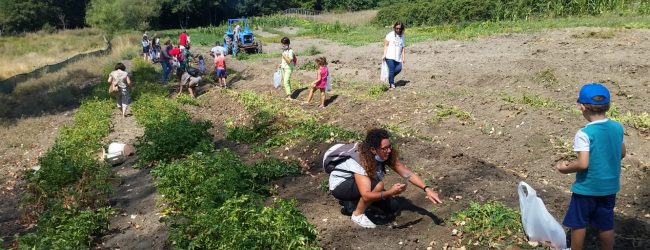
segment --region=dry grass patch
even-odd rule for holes
[[[54,73],[48,73],[39,77],[22,82],[17,85],[10,94],[0,93],[0,117],[7,118],[14,118],[24,116],[37,115],[43,112],[55,111],[78,102],[80,97],[86,94],[91,82],[105,82],[108,72],[113,69],[114,64],[122,59],[131,59],[133,55],[138,56],[136,51],[139,47],[137,41],[139,38],[137,34],[128,34],[115,37],[112,42],[113,48],[109,55],[98,57],[87,57],[68,65],[64,68]]]
[[[80,29],[76,30],[67,30],[61,31],[51,34],[44,32],[29,33],[23,36],[14,36],[0,37],[0,52],[3,56],[2,68],[0,66],[0,79],[6,79],[17,74],[29,72],[38,67],[49,64],[58,62],[77,54],[97,50],[105,47],[105,43],[100,31],[92,29]]]
[[[352,25],[362,25],[370,23],[375,17],[377,13],[377,10],[366,10],[362,11],[353,12],[337,13],[326,13],[318,15],[313,16],[313,20],[317,22],[326,23],[334,23],[338,22],[343,24]]]

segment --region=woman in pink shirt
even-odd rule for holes
[[[323,108],[325,107],[324,103],[326,95],[325,91],[327,84],[329,76],[329,71],[327,67],[327,62],[325,57],[320,57],[315,59],[316,64],[320,67],[317,72],[317,78],[312,84],[312,88],[311,88],[307,99],[304,104],[308,104],[311,100],[316,89],[320,90],[320,103],[319,108]]]

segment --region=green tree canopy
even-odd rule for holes
[[[132,29],[144,30],[149,28],[151,19],[160,15],[161,3],[159,0],[140,0],[136,1],[126,0],[91,0],[87,9],[86,16],[86,21],[90,26],[99,28],[105,31],[109,34],[112,34],[119,30]]]

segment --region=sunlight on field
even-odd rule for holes
[[[4,59],[0,68],[0,79],[5,79],[17,74],[25,73],[44,65],[58,62],[77,54],[104,48],[105,44],[100,31],[92,29],[81,29],[77,30],[66,30],[51,34],[43,32],[29,33],[23,36],[0,37],[0,54],[2,54]]]
[[[333,23],[338,22],[343,24],[354,25],[361,25],[370,23],[375,17],[377,13],[377,10],[367,10],[363,11],[352,12],[338,13],[326,13],[318,15],[313,16],[313,20],[317,22],[329,23]]]

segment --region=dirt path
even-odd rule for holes
[[[158,204],[162,197],[156,191],[153,178],[149,173],[150,168],[138,169],[133,168],[137,160],[137,156],[132,156],[122,164],[114,166],[114,172],[121,180],[120,185],[116,187],[116,193],[110,202],[114,210],[114,215],[111,219],[108,234],[102,237],[98,247],[104,249],[167,249],[167,226],[159,221],[160,210]],[[133,116],[122,117],[120,111],[115,109],[113,116],[113,130],[108,137],[108,142],[120,142],[133,145],[137,137],[142,135],[144,131],[136,122]]]

